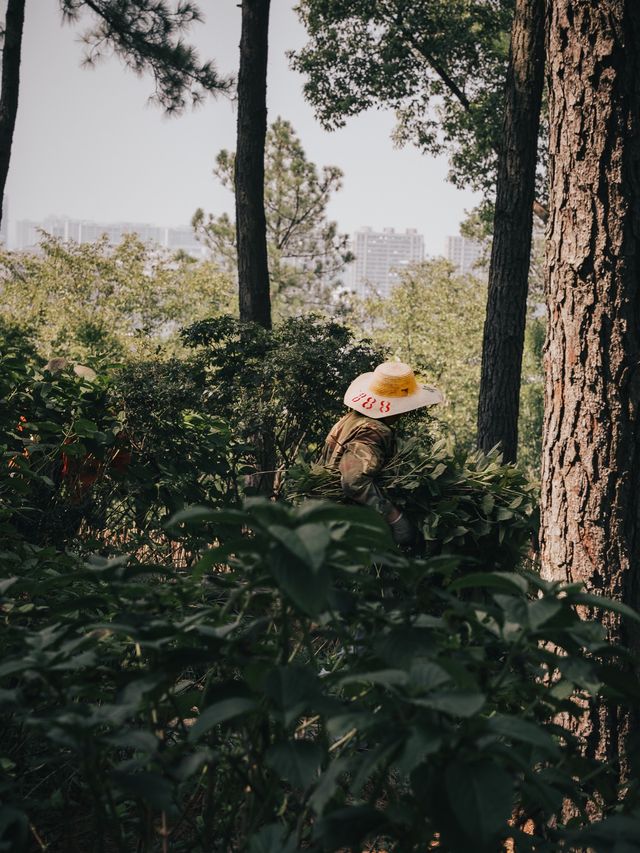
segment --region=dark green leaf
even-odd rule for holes
[[[190,730],[189,734],[189,738],[192,742],[215,726],[254,710],[256,706],[255,701],[245,697],[240,696],[224,699],[204,709]]]
[[[324,755],[322,748],[315,742],[304,740],[295,740],[276,744],[267,751],[265,759],[267,765],[282,779],[297,788],[306,789],[317,777]]]
[[[462,577],[452,582],[449,587],[450,591],[455,591],[468,588],[491,588],[498,589],[508,592],[514,592],[514,590],[520,593],[526,594],[528,588],[528,584],[525,578],[515,573],[499,572],[493,572],[489,573],[473,573]]]
[[[287,827],[280,824],[270,824],[263,827],[249,839],[249,853],[296,853],[297,847],[295,839],[295,834],[291,834]]]
[[[446,767],[444,780],[449,807],[457,819],[459,831],[468,838],[475,851],[493,851],[499,839],[508,829],[508,823],[513,811],[513,785],[510,777],[501,767],[488,760],[482,760],[469,763],[454,761]]]

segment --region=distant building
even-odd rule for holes
[[[483,274],[483,271],[475,268],[476,263],[484,256],[485,250],[485,244],[462,236],[448,236],[446,239],[446,250],[445,255],[447,259],[456,266],[458,272],[462,274],[468,273]]]
[[[17,223],[17,239],[16,250],[36,250],[40,240],[40,231],[44,231],[52,236],[67,241],[74,241],[78,243],[93,243],[106,234],[108,244],[114,246],[121,242],[125,235],[135,233],[145,243],[154,243],[173,252],[183,251],[199,259],[207,254],[207,250],[196,238],[192,228],[187,226],[173,228],[139,223],[98,223],[86,220],[77,220],[64,217],[50,217],[40,222],[22,220]]]
[[[414,229],[408,229],[403,232],[397,232],[392,228],[384,228],[381,232],[377,232],[368,227],[355,232],[352,242],[352,250],[356,259],[353,266],[353,290],[362,297],[374,292],[384,296],[388,295],[393,285],[399,281],[402,271],[410,265],[424,260],[424,238]]]

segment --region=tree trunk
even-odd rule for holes
[[[22,39],[24,20],[25,0],[8,0],[5,24],[4,42],[2,54],[2,77],[0,101],[0,225],[2,220],[2,211],[6,182],[10,164],[11,152],[19,98],[20,70]]]
[[[591,0],[554,0],[551,11],[549,43],[550,135],[550,231],[547,249],[548,330],[545,351],[545,408],[541,508],[541,553],[544,577],[565,582],[583,581],[587,589],[638,606],[638,573],[640,566],[640,432],[638,424],[640,333],[640,4],[623,0],[595,3]],[[616,757],[621,723],[616,710],[599,708],[580,728],[593,750],[604,756]],[[615,617],[602,616],[611,638],[635,642]]]
[[[490,266],[487,310],[484,328],[481,377],[478,412],[478,446],[486,451],[500,443],[505,461],[516,461],[519,401],[532,234],[537,150],[544,68],[544,0],[516,0],[507,77],[505,113],[501,148],[499,154],[494,229]]]
[[[237,147],[235,165],[235,189],[240,319],[255,322],[266,328],[271,328],[271,313],[264,202],[264,158],[267,123],[266,92],[269,12],[270,0],[243,0],[238,91]]]

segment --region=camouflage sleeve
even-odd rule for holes
[[[380,472],[386,460],[383,449],[374,444],[355,441],[350,442],[340,461],[341,485],[345,496],[358,503],[370,506],[386,517],[394,507],[374,480]]]

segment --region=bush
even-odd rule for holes
[[[404,511],[424,536],[429,553],[453,553],[464,559],[467,566],[475,561],[489,567],[514,568],[520,563],[537,530],[537,510],[532,487],[517,467],[502,464],[500,456],[494,451],[486,455],[480,451],[451,453],[443,440],[432,446],[428,433],[400,440],[398,451],[381,472],[380,481],[393,503]],[[329,471],[321,466],[301,461],[287,472],[285,490],[293,501],[303,498],[324,498],[344,503],[339,472]]]
[[[73,547],[86,553],[99,548],[105,552],[137,547],[169,545],[161,526],[167,517],[190,503],[206,501],[213,505],[238,502],[238,481],[241,476],[243,447],[233,440],[226,423],[204,411],[201,403],[204,386],[203,374],[194,365],[175,360],[134,363],[91,378],[76,375],[71,366],[53,374],[28,361],[6,341],[0,355],[0,444],[4,460],[0,472],[0,522],[6,535],[44,546]]]
[[[625,800],[616,787],[615,766],[582,756],[579,741],[562,724],[596,698],[637,705],[632,655],[606,642],[601,625],[581,620],[575,608],[594,602],[576,585],[549,584],[532,575],[482,571],[456,578],[456,556],[409,560],[392,550],[386,525],[373,511],[313,502],[294,508],[254,498],[241,510],[193,508],[175,516],[170,527],[175,540],[199,548],[201,559],[189,574],[167,574],[152,561],[95,559],[84,565],[50,550],[29,549],[11,561],[0,589],[4,615],[0,703],[3,719],[1,842],[18,851],[32,826],[52,851],[91,847],[124,850],[282,851],[362,849],[367,840],[392,851],[423,851],[438,837],[441,849],[458,853],[494,851],[510,836],[520,850],[554,851],[581,846],[613,851],[617,832],[638,833],[636,793],[630,789]],[[618,810],[612,820],[589,824],[590,802]],[[625,606],[598,599],[598,604],[638,620]],[[570,803],[576,817],[565,824],[562,803]],[[527,819],[533,822],[533,835],[520,831]]]
[[[193,325],[182,332],[183,343],[194,348],[207,372],[208,397],[207,411],[225,419],[239,438],[257,445],[256,436],[267,437],[271,446],[265,449],[267,458],[257,459],[267,468],[276,468],[280,474],[294,462],[299,455],[316,452],[333,424],[343,414],[342,396],[352,378],[375,367],[384,357],[366,341],[355,342],[350,331],[343,325],[309,316],[287,320],[269,331],[255,324],[243,324],[231,317],[207,320]]]

